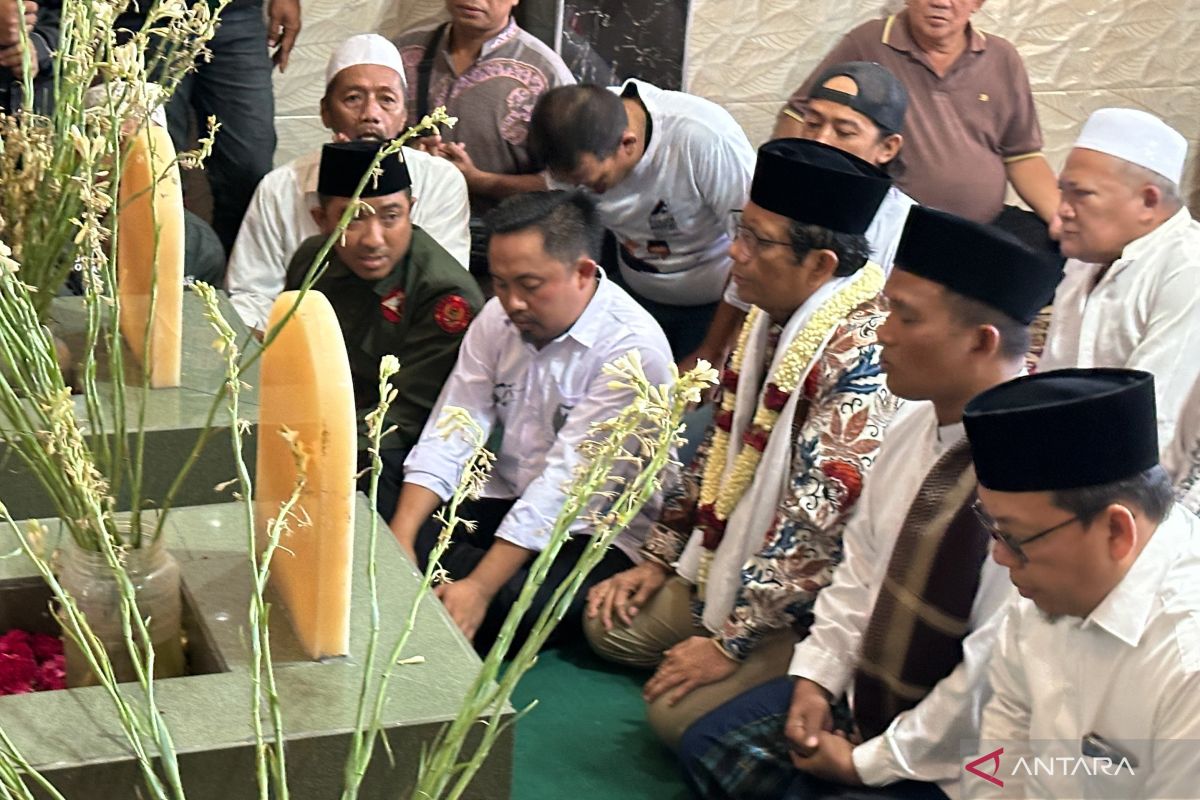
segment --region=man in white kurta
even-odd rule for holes
[[[1158,398],[1159,441],[1165,448],[1172,441],[1175,424],[1188,392],[1200,376],[1200,232],[1200,227],[1179,198],[1179,186],[1187,151],[1185,138],[1149,113],[1129,109],[1111,108],[1098,110],[1088,119],[1060,175],[1062,198],[1055,226],[1063,254],[1068,257],[1064,278],[1057,290],[1040,371],[1071,367],[1120,367],[1142,369],[1155,375]]]
[[[283,289],[289,261],[304,240],[320,232],[311,211],[319,206],[317,190],[321,151],[318,147],[269,172],[260,182],[251,201],[230,256],[225,283],[235,309],[248,327],[263,331],[273,301]],[[377,34],[361,34],[348,38],[331,56],[326,71],[326,91],[321,101],[321,118],[336,140],[394,138],[404,131],[404,68],[397,47]],[[412,184],[412,221],[465,266],[469,255],[469,210],[466,184],[460,172],[448,161],[409,148],[403,153]]]
[[[987,559],[987,534],[971,524],[969,507],[975,485],[961,419],[967,398],[1022,372],[1029,325],[1060,275],[1058,268],[1004,233],[942,213],[918,207],[913,208],[885,291],[892,313],[878,333],[889,389],[910,401],[888,432],[860,502],[844,531],[844,554],[830,584],[817,598],[811,632],[796,647],[787,678],[747,692],[698,722],[685,736],[680,750],[686,776],[699,797],[851,797],[866,784],[880,798],[940,798],[957,794],[960,742],[977,737],[978,709],[987,693],[986,671],[1003,611],[1013,596],[1002,569]],[[933,619],[960,639],[937,672],[919,679],[906,668],[925,659],[931,640],[890,639],[887,647],[906,667],[896,671],[872,652],[869,638],[889,596],[921,605],[920,619]],[[920,559],[918,542],[939,540],[971,539],[970,557],[953,559],[952,571],[974,570],[977,575],[956,602],[963,615],[956,618],[908,584],[896,591],[898,566]],[[903,687],[908,696],[894,715],[866,707],[880,695],[864,678]],[[950,482],[930,478],[939,466],[958,458],[963,465]],[[846,719],[835,701],[845,696],[853,719]],[[903,621],[891,618],[890,631],[904,630]],[[850,738],[829,732],[834,723]],[[922,524],[920,513],[935,509]],[[927,574],[938,576],[935,561]]]
[[[1122,370],[1069,370],[1041,374],[1002,386],[973,400],[965,417],[980,481],[980,503],[994,530],[994,560],[1007,569],[1023,597],[1012,606],[1002,628],[990,672],[993,694],[982,713],[982,738],[963,780],[970,797],[1149,799],[1197,797],[1200,774],[1200,520],[1172,500],[1172,488],[1158,461],[1152,378],[1145,372]]]

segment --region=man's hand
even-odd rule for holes
[[[732,675],[739,667],[738,663],[722,653],[714,639],[694,635],[666,651],[664,660],[643,689],[643,699],[649,704],[666,694],[668,706],[673,706],[690,692],[699,687],[720,681]]]
[[[442,152],[442,138],[440,134],[432,134],[411,139],[406,142],[406,145],[413,148],[434,156],[441,156]]]
[[[272,60],[281,73],[285,72],[291,52],[301,28],[301,13],[299,0],[269,0],[267,29],[268,33],[267,42],[269,49],[274,49]]]
[[[458,168],[466,180],[469,188],[475,186],[480,178],[484,173],[476,167],[463,144],[455,142],[446,142],[441,144],[439,153]]]
[[[613,615],[625,626],[629,626],[644,604],[661,588],[669,573],[667,568],[655,561],[646,561],[636,566],[619,573],[593,586],[588,594],[587,615],[590,620],[599,616],[606,631],[613,629]]]
[[[822,780],[848,786],[862,786],[863,784],[854,764],[852,754],[855,745],[842,734],[823,731],[816,736],[819,741],[812,755],[802,756],[795,752],[791,752],[791,760],[797,768]]]
[[[440,598],[453,620],[469,641],[473,638],[483,620],[492,597],[468,577],[458,581],[439,585],[435,590],[435,594]]]
[[[804,757],[811,757],[818,748],[821,740],[821,734],[832,730],[832,716],[829,695],[821,686],[811,680],[800,678],[795,684],[786,724],[785,735],[794,754]]]
[[[22,46],[18,44],[0,49],[0,67],[6,68],[12,71],[17,78],[24,79],[24,66]],[[40,70],[36,54],[31,49],[30,56],[30,78],[35,78]]]
[[[26,16],[27,10],[22,0],[0,0],[0,45],[6,49],[14,45],[19,45],[20,39],[20,29],[26,25]],[[36,4],[34,10],[36,19]]]

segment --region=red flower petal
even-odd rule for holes
[[[789,399],[790,395],[779,388],[774,382],[768,384],[765,390],[763,402],[765,406],[772,411],[781,412]]]

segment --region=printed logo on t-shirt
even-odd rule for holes
[[[565,425],[570,412],[575,406],[564,403],[558,405],[552,417],[552,429],[556,435]]]
[[[652,231],[659,236],[664,236],[678,232],[678,225],[665,200],[660,200],[651,211],[649,219],[649,225]]]
[[[492,401],[495,406],[506,407],[513,401],[515,393],[514,384],[501,382],[493,385]]]

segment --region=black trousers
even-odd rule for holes
[[[441,559],[441,565],[454,580],[468,576],[482,559],[494,540],[494,533],[515,501],[485,498],[466,503],[460,508],[459,517],[477,523],[474,532],[461,527],[455,531],[451,544]],[[508,652],[515,653],[526,640],[534,623],[558,586],[563,582],[590,543],[590,536],[576,535],[564,544],[535,595],[532,604],[518,626]],[[633,566],[632,561],[619,549],[611,547],[601,561],[583,581],[566,614],[547,641],[547,645],[556,646],[580,640],[582,636],[582,617],[588,591],[595,584]],[[518,570],[501,588],[492,601],[473,642],[477,652],[485,656],[495,641],[528,576],[532,557],[527,565]],[[415,548],[421,568],[425,569],[442,525],[432,517],[419,531]]]

